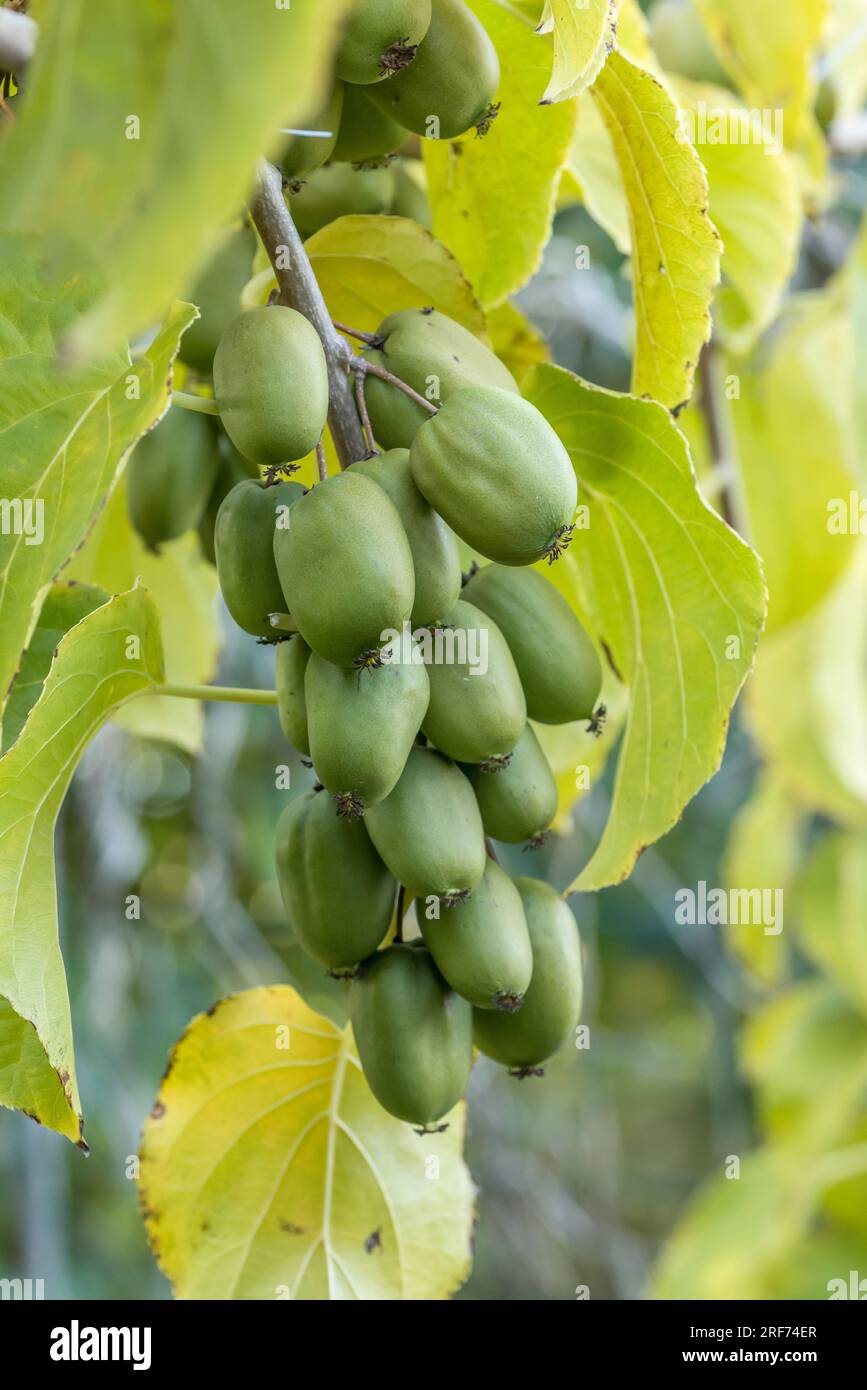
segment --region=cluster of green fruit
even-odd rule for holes
[[[557,556],[569,541],[577,497],[574,471],[562,444],[496,356],[463,327],[432,309],[407,310],[388,317],[363,351],[364,361],[384,366],[390,378],[367,378],[367,405],[374,435],[384,449],[307,489],[287,475],[319,443],[328,410],[328,369],[319,337],[301,314],[277,304],[245,311],[229,322],[216,349],[212,377],[227,447],[257,473],[234,483],[219,507],[213,534],[222,597],[237,624],[260,640],[276,642],[276,680],[280,721],[289,740],[316,771],[316,787],[292,799],[276,829],[277,870],[287,915],[299,943],[327,970],[352,977],[351,1010],[361,1060],[373,1092],[389,1111],[422,1127],[434,1124],[458,1101],[468,1079],[473,1044],[523,1075],[539,1067],[574,1028],[581,1000],[581,951],[572,914],[551,887],[534,879],[511,880],[494,858],[490,841],[539,843],[557,812],[557,786],[532,725],[593,718],[602,679],[596,650],[564,599],[531,565]],[[414,899],[422,937],[409,944],[400,939],[404,911]],[[462,574],[458,538],[489,563]],[[426,408],[421,392],[435,380],[438,405]],[[171,411],[179,426],[203,418]],[[272,614],[294,634],[275,633]],[[383,946],[396,919],[398,938]]]
[[[339,214],[391,212],[425,222],[424,196],[402,166],[392,169],[390,160],[411,136],[448,140],[474,128],[482,135],[497,113],[495,101],[500,75],[498,56],[485,30],[462,0],[366,0],[351,13],[336,56],[334,83],[326,103],[301,125],[308,134],[293,137],[280,162],[291,190],[290,207],[299,230],[306,238]]]

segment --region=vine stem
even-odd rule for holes
[[[319,481],[321,482],[327,480],[327,462],[323,442],[321,437],[316,446],[316,453]]]
[[[712,496],[719,495],[724,516],[729,525],[741,535],[746,536],[747,531],[738,490],[737,444],[725,394],[724,367],[718,348],[711,340],[703,349],[700,365],[700,403],[707,430],[709,449],[715,468],[707,491]]]
[[[181,391],[172,391],[171,399],[172,404],[193,412],[216,416],[220,414],[219,407],[215,399]]]
[[[207,685],[192,685],[164,683],[142,693],[218,702],[231,702],[273,706],[277,703],[276,691],[213,686]]]
[[[270,259],[280,290],[281,301],[304,315],[312,324],[318,333],[325,352],[329,385],[329,426],[341,467],[345,468],[354,461],[366,457],[366,445],[348,372],[350,349],[333,325],[304,246],[284,199],[281,174],[272,164],[262,161],[250,209],[252,218]]]
[[[402,391],[411,399],[433,415],[437,414],[438,408],[418,393],[410,386],[385,368],[356,356],[352,356],[348,363],[350,370],[356,373],[373,375]]]

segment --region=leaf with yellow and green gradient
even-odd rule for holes
[[[677,105],[671,93],[651,74],[618,52],[612,54],[591,90],[613,145],[628,208],[636,330],[632,385],[634,394],[649,397],[672,409],[690,398],[699,354],[711,331],[710,308],[720,276],[721,240],[708,215],[709,192],[706,173],[693,147],[684,139]]]
[[[524,388],[527,396],[552,424],[569,452],[578,480],[579,503],[587,507],[588,526],[577,530],[570,547],[552,570],[557,588],[572,586],[573,602],[590,634],[607,648],[612,663],[629,689],[629,709],[620,749],[609,820],[592,857],[571,886],[587,892],[625,879],[642,850],[674,826],[687,803],[716,771],[722,757],[731,709],[752,666],[767,599],[757,556],[704,502],[696,486],[686,443],[666,411],[658,405],[590,386],[559,367],[536,367]]]
[[[216,1300],[432,1300],[448,1298],[470,1273],[474,1188],[462,1157],[465,1107],[462,1102],[449,1114],[445,1133],[421,1135],[380,1108],[363,1077],[349,1026],[343,1029],[310,1009],[290,986],[276,986],[233,995],[193,1020],[176,1046],[141,1141],[141,1196],[152,1247],[178,1298]]]
[[[82,1116],[76,1080],[68,992],[58,937],[57,897],[54,867],[54,829],[59,810],[79,758],[101,726],[119,706],[164,679],[157,613],[145,589],[137,587],[94,610],[66,634],[59,644],[52,668],[17,740],[0,760],[0,1087],[0,1104],[24,1111],[40,1123],[82,1144]]]
[[[547,103],[560,102],[576,96],[594,82],[613,45],[619,0],[546,0],[544,16],[538,32],[552,33],[554,54],[552,74],[543,98]]]
[[[565,165],[576,120],[575,103],[540,106],[551,71],[550,45],[536,35],[530,23],[493,0],[470,0],[470,6],[487,30],[498,51],[501,65],[500,110],[489,131],[480,140],[473,131],[455,141],[422,140],[434,234],[456,255],[485,309],[497,306],[526,283],[538,268],[550,234],[560,176]]]

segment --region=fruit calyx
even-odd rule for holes
[[[488,133],[501,108],[501,101],[490,105],[475,124],[476,138],[484,138]]]
[[[494,1002],[496,1010],[511,1014],[516,1012],[520,1009],[524,998],[523,994],[501,992],[495,996]]]
[[[564,554],[574,536],[574,525],[563,525],[556,531],[544,553],[547,558],[547,563],[551,565]]]
[[[363,798],[351,791],[347,791],[334,794],[338,817],[349,820],[358,819],[364,815],[365,805]]]
[[[482,772],[492,774],[506,769],[512,761],[514,755],[512,751],[504,754],[492,754],[477,765]]]
[[[391,44],[389,49],[380,56],[379,63],[379,70],[383,77],[389,77],[407,67],[416,56],[418,45],[409,43],[408,36]]]
[[[515,1079],[522,1080],[532,1077],[542,1078],[545,1074],[545,1067],[539,1067],[525,1066],[523,1067],[510,1068],[509,1075]]]

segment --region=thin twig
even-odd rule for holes
[[[327,462],[323,442],[321,437],[316,446],[316,454],[318,467],[319,481],[325,481],[327,477]]]
[[[375,445],[374,434],[367,407],[364,385],[367,374],[366,370],[356,370],[355,375],[356,402],[368,446],[368,457],[376,457],[379,452]]]
[[[342,469],[365,456],[365,441],[348,372],[350,349],[333,325],[301,238],[292,219],[282,192],[282,177],[278,169],[267,163],[263,163],[251,205],[251,215],[271,261],[284,303],[302,313],[315,327],[323,344],[327,363],[329,384],[329,428]]]
[[[712,341],[705,345],[700,362],[700,403],[707,430],[709,448],[714,467],[712,491],[718,494],[723,516],[732,529],[746,535],[738,491],[737,444],[728,411],[718,348]]]
[[[437,413],[438,408],[419,394],[409,385],[384,368],[359,357],[353,356],[348,363],[350,370],[357,373],[361,372],[373,375],[402,391],[411,399],[433,415]]]
[[[495,862],[497,862],[497,858],[492,841],[489,837],[485,837],[485,848],[488,857]]]
[[[372,347],[376,348],[382,345],[383,339],[380,335],[359,330],[354,329],[337,320],[332,320],[333,325],[339,332],[363,342]]]

